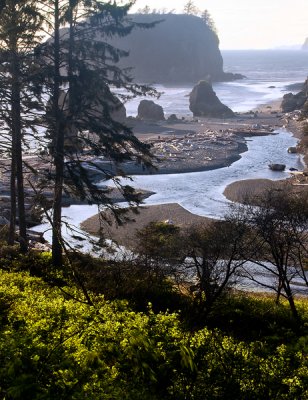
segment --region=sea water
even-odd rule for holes
[[[304,166],[299,155],[287,153],[288,147],[295,146],[298,141],[286,130],[280,129],[278,135],[262,137],[248,138],[248,151],[242,154],[241,159],[228,167],[214,170],[194,173],[165,175],[135,176],[132,186],[156,192],[146,200],[146,204],[153,204],[177,202],[190,211],[197,214],[212,217],[221,217],[227,212],[228,202],[223,195],[223,191],[228,184],[235,181],[245,179],[283,179],[289,176],[288,172],[273,172],[268,168],[268,164],[275,163],[283,163],[289,168],[303,169]],[[308,52],[302,51],[293,51],[248,50],[244,51],[222,51],[225,72],[241,73],[247,78],[231,82],[214,83],[214,88],[221,101],[236,111],[248,111],[258,106],[280,98],[289,90],[288,86],[295,83],[304,82],[308,74]],[[175,87],[159,85],[157,89],[161,91],[162,95],[156,102],[162,105],[167,115],[174,113],[180,116],[189,116],[189,94],[191,86]],[[138,101],[134,100],[127,105],[128,112],[132,115],[136,114]]]
[[[223,195],[224,188],[231,182],[251,178],[283,179],[289,176],[288,172],[274,172],[268,169],[268,164],[277,162],[286,164],[288,168],[292,167],[302,169],[303,165],[299,155],[287,153],[287,148],[296,145],[296,140],[288,131],[280,130],[278,135],[250,138],[248,142],[248,151],[242,154],[242,158],[228,167],[209,171],[185,174],[135,176],[133,182],[127,182],[135,187],[151,190],[157,193],[145,200],[145,204],[153,204],[177,202],[190,211],[197,214],[213,217],[221,217],[227,212],[229,203]],[[288,91],[287,85],[299,82],[304,82],[308,73],[308,52],[300,51],[223,51],[224,71],[244,74],[246,78],[238,81],[214,84],[214,88],[220,100],[236,111],[247,111],[259,105],[279,98]],[[164,93],[156,102],[162,105],[167,115],[175,113],[179,116],[191,116],[188,105],[189,101],[188,96],[194,84],[190,86],[174,87],[161,85],[156,87]],[[97,212],[97,207],[78,205],[63,209],[68,222],[73,223],[78,226],[80,222]],[[126,104],[128,115],[136,115],[140,97]],[[42,225],[36,228],[41,231],[48,229],[48,225]]]
[[[281,98],[285,93],[290,92],[288,85],[299,82],[304,82],[308,74],[308,51],[292,50],[294,51],[262,50],[244,50],[240,51],[222,51],[225,72],[240,73],[247,78],[230,82],[213,83],[213,88],[220,100],[236,112],[245,112],[255,108],[262,104]],[[196,82],[182,86],[160,85],[153,85],[161,95],[158,99],[151,99],[163,107],[166,116],[172,114],[188,117],[192,115],[189,109],[189,94]],[[125,104],[128,116],[136,116],[139,103],[142,98],[135,98]]]

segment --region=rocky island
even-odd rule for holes
[[[162,21],[153,28],[134,30],[130,35],[119,38],[114,38],[110,41],[115,46],[128,52],[128,56],[120,60],[119,66],[132,68],[131,74],[135,81],[149,83],[171,83],[175,84],[196,82],[210,77],[214,81],[227,81],[244,77],[239,74],[225,73],[223,69],[223,59],[219,49],[219,40],[217,35],[202,18],[193,15],[168,13],[170,14],[136,14],[131,16],[136,23],[151,23],[155,21]]]

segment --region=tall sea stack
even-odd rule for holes
[[[131,75],[136,82],[149,83],[194,83],[203,79],[209,79],[213,81],[223,81],[241,78],[242,76],[223,72],[223,60],[219,48],[219,40],[217,34],[208,26],[204,20],[197,16],[182,14],[137,14],[130,17],[135,21],[149,23],[154,21],[163,20],[152,29],[136,29],[128,36],[112,40],[112,44],[122,49],[129,51],[129,56],[121,60],[119,66],[124,67],[132,67]]]

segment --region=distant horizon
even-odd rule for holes
[[[207,10],[210,14],[216,26],[220,43],[221,50],[270,50],[283,48],[290,49],[294,47],[300,49],[308,35],[308,7],[307,0],[293,0],[291,4],[289,0],[260,0],[248,4],[247,0],[234,0],[230,3],[223,0],[208,0],[205,2],[201,0],[193,0],[194,5],[201,11]],[[164,10],[167,12],[183,13],[187,0],[169,0],[167,4],[165,0],[137,0],[131,11],[136,12],[148,5],[151,10]]]
[[[224,48],[220,48],[220,51],[289,51],[293,52],[292,51],[306,52],[306,50],[301,49],[302,45],[295,45],[293,46],[288,47],[284,47],[266,48]]]

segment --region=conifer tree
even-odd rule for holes
[[[184,14],[198,15],[200,11],[196,6],[194,2],[191,0],[189,0],[185,3],[184,8]]]
[[[50,39],[40,49],[42,59],[47,61],[44,75],[49,76],[49,86],[52,106],[46,110],[46,116],[51,154],[54,164],[53,178],[55,186],[53,204],[53,239],[52,248],[54,265],[62,265],[61,211],[63,190],[68,190],[84,200],[103,204],[109,201],[108,196],[98,190],[91,180],[89,172],[85,167],[83,152],[79,149],[87,149],[92,156],[103,157],[115,163],[133,160],[146,166],[151,166],[149,147],[140,142],[125,125],[113,119],[112,113],[119,108],[119,101],[110,88],[123,88],[132,95],[142,95],[149,89],[132,83],[127,70],[123,71],[116,65],[117,61],[128,53],[109,45],[109,39],[114,36],[125,36],[137,27],[143,28],[153,26],[153,24],[136,24],[127,18],[127,13],[132,3],[123,6],[99,1],[63,1],[55,0],[48,2],[49,7],[48,11],[52,10],[53,20],[48,19],[52,34]],[[123,191],[128,200],[136,200],[131,189],[124,186]],[[106,178],[114,178],[110,171],[102,170]],[[126,175],[118,169],[115,175]],[[61,30],[61,25],[66,28]]]
[[[1,81],[0,89],[1,95],[1,115],[5,136],[4,140],[11,157],[10,184],[11,205],[10,216],[9,244],[13,244],[15,239],[16,209],[18,205],[19,231],[19,238],[21,251],[27,251],[26,217],[25,212],[23,166],[23,152],[22,147],[25,131],[30,122],[27,116],[30,109],[38,106],[33,99],[32,87],[29,78],[33,70],[32,57],[34,49],[38,42],[41,19],[36,7],[35,1],[29,0],[1,0],[0,5],[0,47]]]

